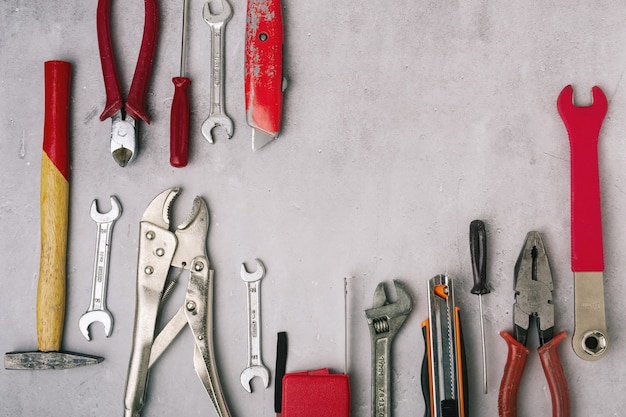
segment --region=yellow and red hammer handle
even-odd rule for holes
[[[44,62],[45,104],[43,146],[41,173],[40,204],[41,216],[41,241],[40,264],[36,311],[38,350],[46,352],[60,350],[65,313],[66,259],[69,191],[69,157],[68,114],[71,67],[70,63],[56,60]]]

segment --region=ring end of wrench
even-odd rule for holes
[[[575,309],[574,313],[575,325],[572,340],[572,347],[577,356],[584,360],[593,361],[601,359],[606,355],[609,345],[609,339],[606,327],[603,281],[603,272],[574,272],[574,299]]]

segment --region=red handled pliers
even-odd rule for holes
[[[552,397],[552,417],[570,417],[571,409],[569,390],[558,352],[558,345],[566,336],[565,331],[554,335],[554,324],[553,281],[547,255],[540,234],[534,230],[527,234],[525,242],[515,267],[515,280],[514,331],[515,338],[505,331],[499,332],[508,345],[509,350],[498,398],[499,417],[516,417],[517,393],[529,353],[526,344],[531,318],[536,322],[540,345],[538,352]]]
[[[144,0],[145,6],[145,14],[143,36],[135,71],[129,93],[125,103],[122,97],[118,80],[114,55],[112,49],[110,15],[112,0],[99,0],[97,8],[97,30],[100,55],[106,94],[106,106],[100,117],[101,121],[112,118],[111,141],[111,152],[114,160],[123,167],[134,158],[136,151],[136,119],[140,118],[149,125],[150,121],[145,108],[145,96],[151,73],[156,46],[158,26],[158,13],[157,0]]]

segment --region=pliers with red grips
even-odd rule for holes
[[[125,101],[122,97],[117,74],[111,39],[111,8],[112,0],[99,0],[97,7],[97,29],[99,50],[106,93],[106,106],[99,120],[112,119],[111,138],[111,153],[115,161],[122,167],[126,166],[135,156],[137,151],[136,136],[136,122],[138,118],[149,124],[150,120],[145,109],[145,99],[155,54],[158,28],[158,11],[157,0],[144,0],[145,6],[145,15],[142,41],[134,74],[129,93]]]
[[[508,344],[508,355],[500,388],[498,402],[499,417],[517,417],[517,393],[529,353],[526,343],[531,320],[536,322],[540,345],[538,352],[551,394],[553,417],[569,417],[571,409],[568,385],[558,353],[558,345],[566,336],[565,331],[554,335],[554,324],[553,281],[547,255],[540,234],[534,230],[527,234],[525,242],[516,264],[514,272],[515,279],[514,332],[515,338],[505,331],[499,332]]]

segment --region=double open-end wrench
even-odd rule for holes
[[[211,143],[213,143],[212,131],[216,126],[223,126],[229,139],[233,136],[233,122],[226,113],[224,107],[225,96],[224,83],[224,35],[226,23],[232,18],[232,8],[227,0],[221,0],[222,6],[222,11],[217,14],[213,14],[210,9],[209,2],[205,3],[203,11],[203,17],[206,23],[210,26],[211,34],[211,79],[210,100],[211,98],[209,117],[202,123],[202,135]]]
[[[109,259],[111,239],[111,235],[114,223],[121,215],[122,209],[121,205],[115,196],[110,196],[111,210],[105,213],[99,213],[97,206],[97,200],[93,201],[91,207],[91,217],[97,224],[98,228],[95,252],[95,256],[91,300],[88,310],[79,318],[79,325],[80,331],[87,340],[91,340],[89,329],[90,325],[95,322],[103,323],[106,337],[111,336],[113,325],[113,318],[106,305]]]
[[[564,88],[557,99],[557,108],[568,132],[570,145],[571,187],[571,266],[574,273],[574,312],[575,326],[572,342],[573,351],[581,358],[587,360],[599,360],[607,353],[609,342],[606,324],[603,279],[604,264],[599,173],[598,148],[599,133],[608,108],[607,98],[598,86],[592,88],[593,103],[589,106],[576,106],[573,102],[573,89],[571,85]]]
[[[262,262],[256,258],[257,270],[252,273],[247,272],[245,264],[241,264],[241,278],[246,283],[247,291],[248,333],[248,359],[247,366],[242,372],[240,378],[242,386],[249,392],[251,392],[250,381],[255,377],[260,377],[266,389],[269,385],[270,376],[268,370],[262,362],[261,355],[261,321],[260,298],[260,281],[265,275],[265,268]]]
[[[364,311],[369,325],[372,344],[372,405],[371,416],[376,417],[391,417],[391,411],[391,342],[405,321],[412,308],[412,300],[403,284],[398,281],[394,280],[397,297],[396,302],[390,303],[386,294],[384,283],[379,283],[374,293],[373,308]]]

